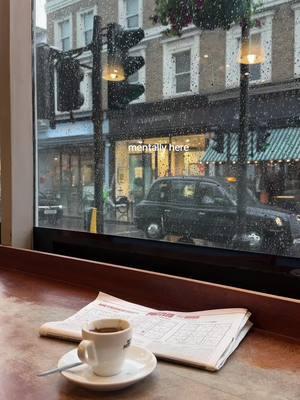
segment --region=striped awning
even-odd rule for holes
[[[292,128],[276,129],[272,130],[270,135],[267,141],[268,145],[264,152],[256,152],[256,132],[250,132],[248,138],[248,161],[259,161],[280,160],[284,161],[293,160],[300,160],[300,128]],[[224,162],[228,161],[228,158],[232,161],[237,161],[238,149],[238,133],[234,133],[230,134],[230,157],[228,157],[228,152],[229,145],[228,140],[228,136],[225,132],[224,139],[224,153],[218,154],[213,148],[214,143],[210,144],[202,161],[203,163],[218,162]],[[252,152],[252,147],[253,149],[253,155]]]

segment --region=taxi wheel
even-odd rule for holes
[[[161,224],[159,221],[151,221],[149,222],[148,222],[145,228],[145,233],[148,239],[162,239],[164,236]]]

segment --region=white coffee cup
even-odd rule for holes
[[[82,330],[82,335],[83,341],[79,344],[78,351],[78,356],[81,361],[91,366],[95,374],[101,376],[112,376],[117,374],[121,371],[125,358],[127,350],[130,345],[132,337],[132,329],[128,321],[119,319],[104,319],[91,322],[85,325]]]

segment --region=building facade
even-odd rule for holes
[[[167,37],[164,33],[165,27],[154,25],[151,20],[155,6],[155,0],[48,0],[46,4],[48,43],[65,51],[84,46],[92,40],[93,15],[101,15],[104,26],[112,22],[117,22],[125,28],[144,28],[146,38],[130,53],[145,57],[145,66],[131,78],[131,83],[138,82],[145,86],[145,94],[130,105],[126,111],[107,111],[105,124],[106,158],[105,182],[107,188],[111,188],[115,196],[124,196],[132,198],[137,177],[142,179],[144,194],[155,178],[173,175],[222,175],[235,173],[239,124],[239,93],[240,77],[238,60],[241,38],[241,26],[234,26],[228,31],[201,31],[193,26],[186,27],[181,37]],[[299,186],[300,132],[299,120],[300,78],[300,1],[276,0],[264,0],[256,16],[257,23],[251,30],[251,41],[264,48],[265,60],[263,64],[250,66],[250,125],[248,165],[248,173],[256,192],[265,191],[260,178],[267,174],[287,173],[291,185]],[[40,137],[40,180],[41,190],[55,186],[55,191],[63,191],[70,214],[79,214],[82,210],[93,189],[93,130],[90,122],[92,105],[91,71],[86,69],[82,89],[85,99],[84,105],[75,115],[77,122],[73,125],[68,121],[69,115],[57,112],[58,132],[54,137],[50,129]],[[266,125],[270,131],[268,151],[256,153],[254,142],[257,129]],[[150,150],[140,152],[137,145],[165,145],[188,145],[189,150],[184,152]],[[222,132],[225,144],[224,151],[221,155],[213,149],[215,131]],[[87,52],[80,57],[82,63],[91,65],[91,55]],[[107,109],[107,89],[104,82],[102,97],[104,108]],[[45,153],[50,160],[45,161]],[[105,48],[103,52],[105,62]]]

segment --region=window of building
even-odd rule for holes
[[[182,93],[189,92],[191,89],[191,50],[186,50],[188,51],[185,51],[173,54],[175,65],[175,77],[176,93]]]
[[[94,13],[92,10],[81,15],[83,28],[84,45],[88,45],[92,40],[93,30],[93,21]]]
[[[88,45],[92,41],[93,35],[94,16],[97,15],[97,6],[93,6],[95,7],[86,9],[88,8],[81,9],[77,12],[76,17],[76,41],[77,47],[83,47]]]
[[[252,82],[261,81],[262,77],[262,64],[250,64],[249,67],[250,78],[250,82]],[[262,46],[262,42],[261,33],[259,32],[260,33],[255,33],[250,35],[250,46],[252,46],[255,48],[259,48]],[[238,45],[237,45],[240,49],[241,45],[241,41],[240,38],[237,39]]]
[[[261,69],[261,64],[251,64],[249,68],[250,75],[250,79],[252,82],[256,81],[260,81],[262,76]],[[250,43],[258,48],[261,47],[261,33],[257,33],[250,36]]]
[[[175,95],[179,95],[197,93],[199,89],[199,69],[200,47],[199,36],[195,35],[190,37],[174,40],[174,39],[163,41],[163,66],[164,80],[163,85],[164,97],[169,97]]]
[[[139,26],[139,0],[126,0],[126,26],[129,28],[135,28]]]
[[[60,47],[63,51],[67,51],[71,49],[71,25],[69,20],[64,20],[64,21],[58,23],[59,28],[60,42]]]
[[[254,46],[255,45],[264,49],[265,57],[265,62],[262,64],[254,64],[249,66],[250,72],[250,81],[255,84],[270,82],[272,79],[272,23],[273,15],[270,15],[261,19],[260,26],[259,28],[252,28],[250,36],[250,40]],[[240,28],[236,26],[229,30],[226,35],[226,87],[238,87],[240,82],[240,72],[239,65],[237,61],[239,57],[241,47]]]
[[[120,0],[118,1],[119,7],[119,20],[121,24],[122,25],[129,29],[131,29],[138,28],[142,26],[143,11],[143,0]]]

